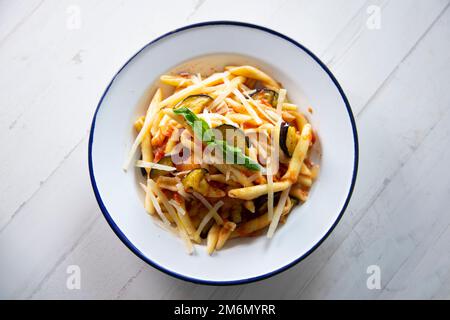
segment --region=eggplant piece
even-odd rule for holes
[[[202,231],[200,235],[200,236],[202,239],[206,239],[210,230],[214,224],[215,222],[214,218],[213,220],[212,218],[205,226]]]
[[[210,104],[214,101],[214,99],[208,95],[204,94],[199,94],[197,95],[192,95],[187,97],[179,103],[176,107],[181,107],[183,106],[189,109],[196,114],[198,114],[202,112],[204,108]]]
[[[289,196],[290,200],[292,204],[292,208],[299,204],[299,200],[296,198]]]
[[[220,132],[222,136],[222,140],[226,140],[228,144],[241,149],[248,148],[250,147],[250,143],[249,139],[242,130],[238,128],[228,124],[223,124],[213,129],[220,131]],[[230,135],[231,132],[231,137]]]
[[[263,89],[258,89],[253,93],[250,95],[253,99],[260,100],[265,100],[274,107],[278,106],[277,105],[278,97],[278,93],[273,90],[266,88],[261,88]]]
[[[205,169],[203,168],[199,168],[191,171],[183,178],[182,183],[185,189],[190,192],[194,191],[198,192],[203,195],[207,194],[209,188],[209,184],[206,180],[206,174],[209,172]]]
[[[268,196],[267,194],[259,197],[254,200],[255,208],[257,213],[260,214],[265,214],[268,210]],[[275,192],[274,195],[274,206],[276,206],[280,197],[282,192]]]
[[[161,176],[166,176],[170,174],[170,172],[162,170],[155,169],[151,169],[150,174],[150,178],[154,180]],[[158,161],[158,164],[169,166],[174,166],[173,162],[172,161],[171,156],[165,156]]]
[[[298,140],[296,132],[296,128],[284,122],[281,126],[280,131],[280,147],[285,154],[289,157],[292,157],[294,151]]]

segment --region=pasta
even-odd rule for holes
[[[316,141],[313,129],[306,116],[300,112],[297,106],[289,101],[287,90],[271,76],[253,66],[226,66],[223,71],[207,75],[183,73],[162,75],[159,83],[172,88],[172,93],[164,96],[161,88],[157,89],[145,114],[135,121],[134,126],[137,136],[125,161],[123,168],[127,170],[139,149],[141,156],[134,164],[146,179],[141,185],[145,193],[144,208],[164,228],[177,234],[185,243],[188,253],[192,253],[194,249],[193,243],[206,243],[206,251],[210,255],[224,247],[227,242],[235,238],[253,236],[267,228],[267,237],[272,238],[280,222],[284,223],[294,206],[307,201],[310,190],[319,173],[319,166],[311,161],[311,148]]]

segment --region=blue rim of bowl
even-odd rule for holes
[[[165,34],[148,43],[130,58],[119,70],[108,85],[98,104],[94,114],[90,131],[88,150],[88,157],[89,171],[91,182],[96,199],[105,218],[112,229],[125,245],[135,254],[144,261],[155,268],[169,275],[182,280],[199,284],[214,285],[233,285],[250,283],[269,278],[286,270],[292,267],[304,259],[320,246],[333,230],[341,219],[347,207],[354,189],[357,173],[359,157],[359,151],[358,138],[355,120],[348,100],[343,90],[334,76],[326,66],[319,58],[303,45],[285,35],[271,29],[257,25],[248,23],[233,21],[209,21],[200,23],[192,24],[176,29]],[[351,185],[345,202],[337,218],[331,227],[323,237],[310,249],[298,258],[286,265],[280,268],[265,274],[249,278],[229,281],[216,281],[199,279],[186,276],[167,269],[146,257],[142,252],[133,245],[113,220],[105,206],[100,196],[97,186],[93,170],[92,157],[92,147],[94,136],[95,124],[98,111],[106,95],[115,79],[130,62],[145,49],[160,40],[184,30],[217,25],[223,25],[245,27],[262,31],[279,37],[293,44],[305,52],[319,64],[328,75],[335,85],[339,92],[345,104],[352,127],[354,142],[354,150],[355,154],[353,171]]]

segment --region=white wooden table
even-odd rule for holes
[[[40,0],[0,0],[0,298],[68,298],[122,299],[223,298],[227,299],[382,298],[450,298],[450,17],[449,0],[426,0],[232,1],[200,0],[196,1]],[[315,52],[331,69],[345,90],[357,119],[360,143],[360,166],[356,188],[348,210],[330,237],[308,258],[288,271],[267,280],[247,285],[220,287],[196,285],[172,278],[150,267],[128,250],[115,235],[104,219],[93,196],[87,169],[87,139],[93,113],[101,95],[114,74],[131,55],[152,39],[177,27],[206,20],[237,20],[264,25],[294,38]],[[70,290],[66,284],[72,264],[80,267],[82,288]],[[382,288],[368,289],[368,266],[379,266]]]

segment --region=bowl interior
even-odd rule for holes
[[[205,24],[172,33],[147,46],[131,59],[111,82],[100,103],[93,124],[90,145],[90,165],[92,182],[102,209],[112,226],[125,243],[143,258],[163,270],[185,279],[203,282],[233,283],[251,280],[269,275],[293,263],[306,254],[322,240],[338,219],[348,200],[355,176],[356,138],[351,116],[343,98],[333,79],[311,55],[300,47],[271,32],[248,26],[235,24]],[[251,64],[270,74],[286,88],[291,101],[299,106],[311,122],[320,142],[320,174],[311,191],[309,200],[291,213],[286,224],[279,227],[273,239],[269,240],[264,236],[229,241],[225,248],[210,257],[203,246],[197,246],[194,254],[190,256],[186,254],[180,239],[157,226],[143,209],[142,194],[136,183],[140,177],[132,167],[127,173],[122,170],[122,165],[135,136],[132,124],[138,115],[142,115],[154,90],[154,85],[159,76],[171,70],[195,71],[205,74],[215,69],[220,70],[223,65]]]

